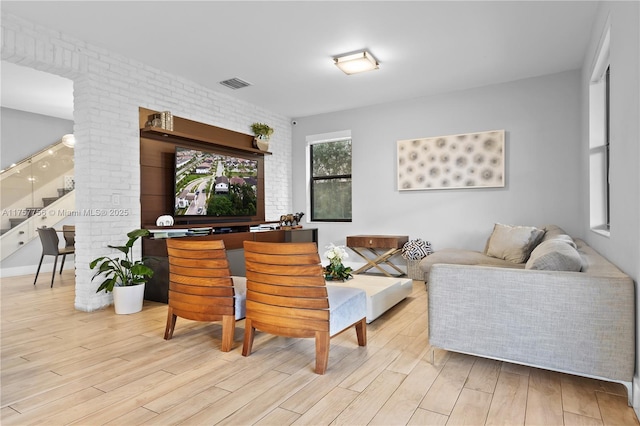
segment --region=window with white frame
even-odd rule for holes
[[[609,235],[610,223],[610,93],[611,74],[609,56],[610,32],[608,28],[603,36],[594,65],[589,88],[589,168],[590,180],[589,184],[590,198],[590,226],[592,230],[605,235]]]
[[[352,218],[352,183],[351,168],[352,162],[351,135],[350,131],[345,131],[327,134],[307,136],[308,180],[309,208],[311,221],[340,222],[350,222]]]

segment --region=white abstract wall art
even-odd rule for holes
[[[474,133],[404,140],[397,141],[397,167],[398,179],[397,183],[399,191],[440,189],[479,188],[505,187],[505,130],[495,130]]]

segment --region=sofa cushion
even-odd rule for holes
[[[545,241],[552,240],[565,242],[577,250],[577,246],[574,240],[569,235],[565,234],[560,234],[548,239],[545,238],[544,242]]]
[[[493,231],[488,242],[486,255],[516,263],[522,263],[526,262],[535,246],[544,235],[544,230],[528,226],[513,226],[496,223]]]
[[[577,272],[581,270],[582,266],[582,260],[578,251],[568,242],[562,239],[551,239],[541,243],[535,248],[526,264],[525,269],[540,270],[563,271],[570,271]]]
[[[330,285],[326,287],[328,296],[330,311],[330,321],[329,328],[330,336],[333,336],[366,317],[367,309],[367,296],[364,290],[352,287],[346,287]]]
[[[551,239],[553,239],[560,235],[565,235],[568,233],[557,225],[549,224],[548,225],[538,226],[539,229],[542,229],[546,232],[541,240],[541,242]]]

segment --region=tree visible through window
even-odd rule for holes
[[[351,221],[352,216],[351,165],[352,154],[351,145],[351,138],[342,140],[317,142],[310,145],[310,162],[311,172],[310,193],[311,221]]]

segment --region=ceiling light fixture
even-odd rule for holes
[[[375,58],[367,50],[336,57],[334,58],[334,62],[337,67],[342,70],[345,74],[349,75],[367,71],[374,70],[379,68],[379,64]]]
[[[62,137],[62,144],[67,147],[70,148],[74,148],[75,144],[75,138],[73,134],[67,134]]]

